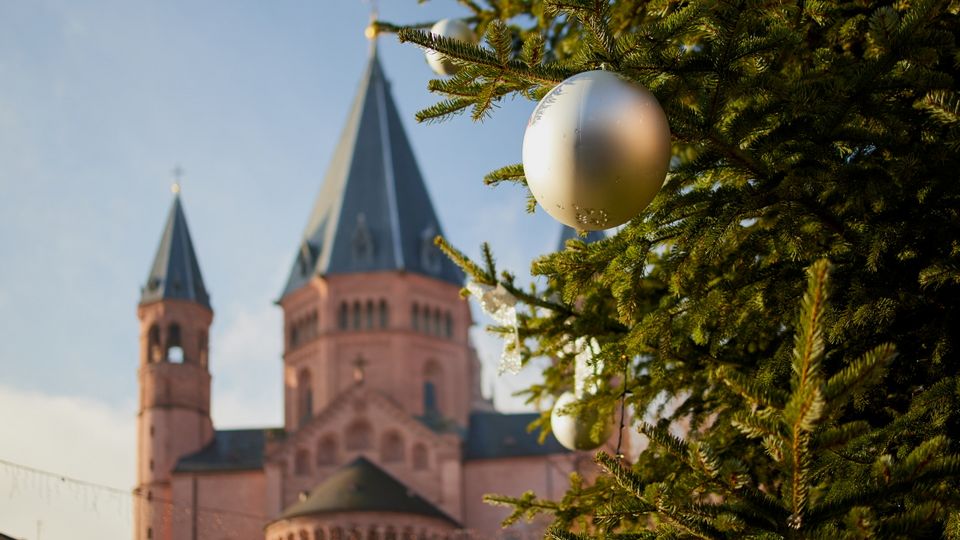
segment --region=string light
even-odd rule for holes
[[[165,506],[164,512],[170,515],[179,506],[189,512],[195,507],[191,505],[175,504],[172,500],[159,498],[153,496],[149,498],[144,494],[139,493],[135,490],[130,491],[103,484],[82,480],[57,473],[20,464],[0,459],[0,465],[12,471],[14,482],[11,488],[10,498],[21,490],[20,480],[32,485],[47,501],[52,495],[50,483],[41,483],[41,479],[55,480],[58,485],[66,485],[77,489],[76,494],[86,493],[93,496],[84,498],[84,505],[92,508],[97,512],[97,504],[96,493],[100,492],[123,497],[137,498],[154,503],[159,503]],[[204,513],[241,517],[265,522],[270,519],[263,515],[205,506],[196,506],[197,514]]]

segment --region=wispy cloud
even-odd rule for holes
[[[225,323],[222,331],[214,333],[211,354],[211,369],[214,381],[213,396],[213,419],[218,428],[229,427],[276,426],[282,424],[282,364],[281,359],[282,317],[279,309],[264,301],[262,308],[235,307],[226,311],[231,314]]]

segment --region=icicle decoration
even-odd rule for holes
[[[494,287],[470,280],[466,286],[467,290],[478,299],[481,309],[499,324],[513,329],[513,338],[505,340],[503,349],[498,367],[498,375],[507,372],[513,374],[519,373],[521,366],[520,343],[516,305],[517,299],[499,283]]]
[[[579,399],[584,397],[587,393],[594,394],[600,389],[596,380],[588,389],[587,384],[592,377],[596,377],[603,369],[603,360],[593,360],[600,352],[600,345],[595,338],[580,337],[567,343],[562,349],[564,353],[574,355],[574,394]]]
[[[588,388],[587,383],[599,373],[603,369],[602,360],[597,360],[593,362],[594,357],[599,354],[600,350],[599,344],[595,338],[588,338],[581,337],[576,339],[573,345],[573,352],[575,352],[574,393],[578,400],[582,398],[588,393],[593,394],[597,392],[598,388],[596,380]]]

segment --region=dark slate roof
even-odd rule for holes
[[[433,277],[459,285],[463,283],[463,273],[432,244],[432,239],[442,231],[375,50],[373,47],[369,63],[297,250],[283,295],[300,288],[314,275],[320,275],[385,270],[405,270]]]
[[[192,454],[180,458],[175,467],[173,472],[206,472],[256,470],[263,468],[263,460],[265,440],[270,429],[254,429],[222,430],[215,431],[213,440],[204,448]]]
[[[338,470],[312,490],[306,499],[292,505],[282,513],[280,519],[319,514],[341,512],[393,512],[419,515],[442,519],[459,526],[455,520],[364,457],[360,457],[348,465]]]
[[[564,225],[562,228],[561,235],[556,250],[559,251],[563,251],[566,247],[567,240],[577,238],[582,240],[587,243],[591,243],[597,241],[602,240],[606,238],[606,234],[601,231],[588,231],[585,237],[580,237],[575,229]]]
[[[140,304],[144,304],[167,299],[189,300],[210,308],[209,296],[204,284],[179,195],[175,195],[153,263],[145,285],[142,289]]]
[[[493,412],[475,412],[471,414],[464,455],[467,460],[549,455],[569,452],[550,433],[542,445],[538,441],[538,431],[528,432],[526,427],[540,416],[536,413],[508,414]]]

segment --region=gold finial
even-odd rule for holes
[[[379,35],[379,31],[376,25],[376,21],[378,17],[378,0],[364,0],[364,3],[368,3],[371,5],[370,18],[370,24],[365,28],[364,33],[365,37],[369,40],[374,40]]]
[[[185,172],[183,168],[179,164],[171,171],[174,177],[174,182],[171,188],[172,193],[176,195],[180,193],[181,189],[181,183],[182,177]]]

